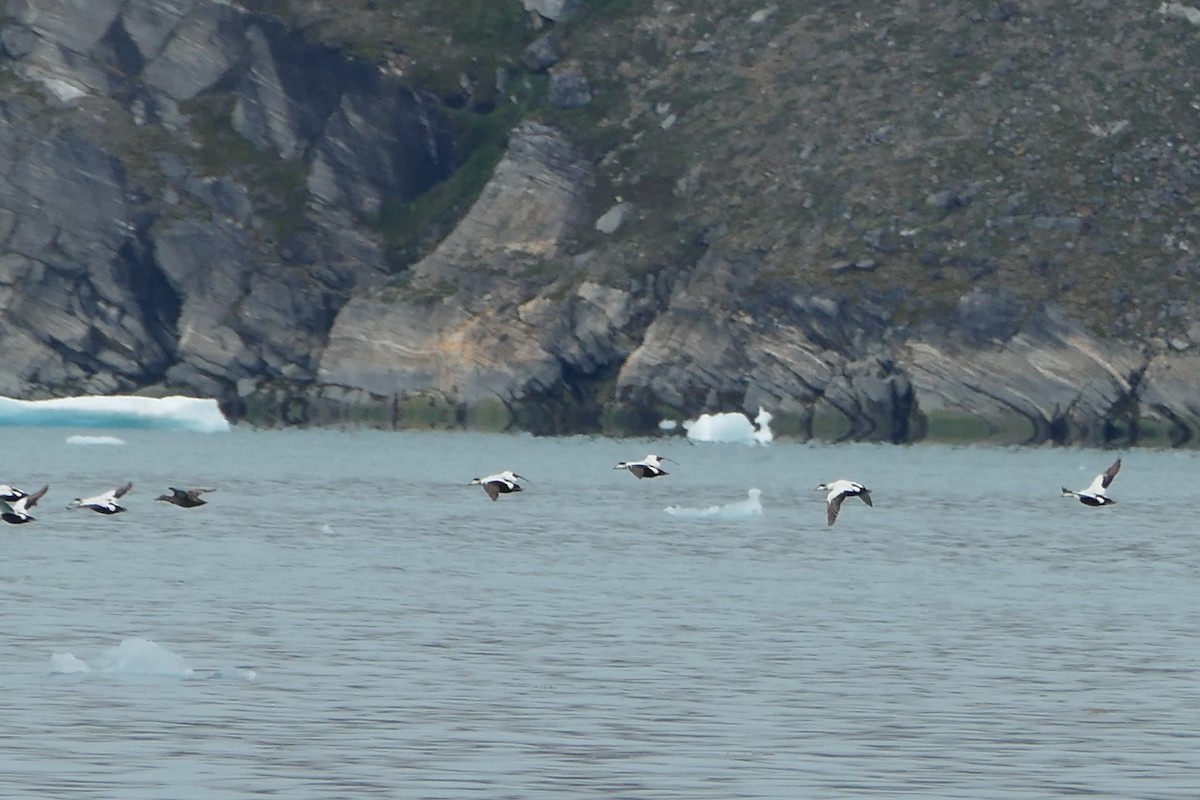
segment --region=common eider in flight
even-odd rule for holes
[[[0,501],[12,503],[22,498],[27,496],[27,493],[15,487],[4,484],[0,484]]]
[[[132,482],[128,482],[124,485],[95,496],[84,498],[76,498],[66,507],[70,509],[87,508],[100,513],[108,515],[120,513],[128,510],[116,502],[132,488]]]
[[[627,469],[639,479],[660,477],[670,474],[661,467],[662,461],[671,461],[676,464],[672,459],[648,453],[641,461],[627,462],[620,462],[612,469]]]
[[[844,500],[849,497],[858,497],[869,506],[873,505],[869,490],[859,482],[841,479],[832,482],[819,484],[814,490],[827,491],[827,526],[831,526],[835,523]]]
[[[207,503],[200,495],[216,490],[212,488],[195,488],[185,489],[173,487],[169,487],[170,494],[164,494],[157,497],[155,501],[164,501],[185,508],[191,508],[203,505]]]
[[[1085,489],[1078,491],[1069,490],[1065,486],[1061,489],[1063,497],[1077,497],[1081,503],[1090,506],[1101,506],[1113,504],[1117,502],[1106,495],[1105,490],[1111,485],[1121,466],[1121,459],[1117,458],[1111,466],[1104,472],[1096,476],[1090,485]]]
[[[10,501],[0,498],[0,519],[11,524],[21,524],[35,521],[35,518],[28,513],[31,508],[35,506],[48,489],[48,484],[32,494],[21,493],[20,497],[10,502]]]
[[[471,480],[468,485],[481,485],[492,501],[497,501],[499,494],[504,494],[523,491],[523,487],[516,480],[529,480],[508,470],[500,473],[480,478],[478,477]]]

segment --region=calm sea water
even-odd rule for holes
[[[1200,466],[1196,453],[1130,451],[1112,489],[1117,506],[1094,510],[1058,496],[1060,484],[1083,488],[1114,454],[1083,450],[711,444],[448,434],[235,431],[227,436],[123,430],[124,446],[72,446],[61,429],[6,430],[4,480],[31,489],[51,484],[32,525],[2,527],[0,655],[4,724],[0,730],[0,798],[567,798],[844,798],[869,796],[939,798],[1195,798],[1200,784]],[[848,500],[836,527],[826,530],[819,481],[851,477],[873,488],[875,507]],[[110,518],[63,508],[70,498],[108,488],[133,479],[128,513]],[[695,518],[664,514],[665,506],[701,508],[743,500],[750,488],[761,488],[762,516]],[[526,492],[492,502],[467,480],[509,467],[531,479]],[[611,466],[653,451],[675,458],[668,478],[642,482]],[[210,505],[190,511],[152,501],[168,485],[215,485]]]

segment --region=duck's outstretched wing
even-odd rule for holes
[[[1121,464],[1121,460],[1119,457],[1106,471],[1096,476],[1091,483],[1082,493],[1096,495],[1101,494],[1108,488],[1119,471]]]
[[[847,495],[844,493],[839,493],[831,496],[827,499],[827,526],[830,527],[834,525],[839,514],[842,505]]]
[[[18,501],[24,503],[24,508],[27,510],[35,506],[40,499],[48,492],[48,485],[44,485],[43,487],[34,493],[25,497]]]
[[[1121,468],[1121,459],[1117,458],[1113,464],[1100,476],[1103,488],[1108,488]]]

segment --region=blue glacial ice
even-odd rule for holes
[[[156,398],[132,396],[77,397],[28,401],[0,397],[0,427],[15,426],[157,429],[162,430],[181,430],[208,433],[229,431],[231,425],[219,410],[216,400],[178,396]]]

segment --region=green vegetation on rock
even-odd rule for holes
[[[304,30],[312,40],[343,49],[371,63],[388,62],[411,84],[434,92],[453,105],[496,101],[495,70],[512,67],[519,57],[522,47],[535,36],[520,3],[509,0],[371,0],[352,3],[313,2],[309,0],[243,0],[242,4],[250,10],[276,15],[292,26]],[[464,77],[471,88],[464,90]]]
[[[284,235],[303,227],[308,196],[306,178],[309,167],[303,161],[284,159],[274,152],[260,149],[234,129],[231,123],[232,97],[219,91],[200,95],[181,107],[188,116],[190,129],[200,146],[187,154],[204,175],[223,175],[236,178],[252,195],[257,212],[272,228],[277,235]]]

